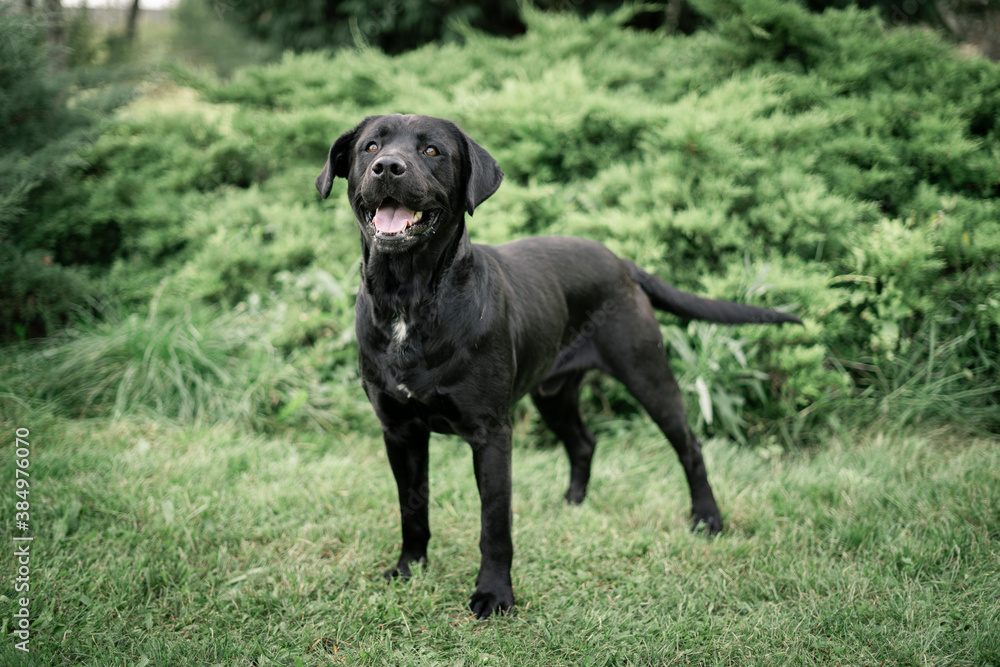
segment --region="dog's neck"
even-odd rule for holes
[[[395,320],[400,314],[407,314],[429,307],[440,288],[449,278],[449,273],[472,259],[472,246],[463,220],[451,237],[443,244],[428,243],[403,253],[384,253],[370,246],[363,236],[362,280],[373,305],[375,318],[384,322]]]

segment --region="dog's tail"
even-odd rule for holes
[[[644,271],[631,262],[626,260],[633,279],[644,291],[655,308],[669,312],[684,318],[727,324],[759,323],[771,324],[788,322],[802,324],[800,319],[792,315],[769,309],[726,301],[706,298],[682,291],[669,285],[658,278]]]

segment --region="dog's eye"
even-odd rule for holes
[[[429,146],[425,149],[424,153],[429,156],[434,157],[439,154],[438,149],[434,146]]]
[[[370,142],[366,147],[366,151],[372,153],[377,152],[379,148],[377,142]]]

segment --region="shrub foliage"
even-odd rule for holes
[[[58,262],[96,267],[102,287],[130,309],[143,309],[157,288],[158,317],[181,336],[184,309],[220,306],[267,314],[274,357],[314,383],[291,384],[272,401],[283,418],[313,410],[353,366],[351,305],[357,270],[357,233],[339,183],[329,204],[320,205],[311,184],[331,141],[367,114],[422,113],[454,119],[494,155],[507,174],[505,184],[469,223],[474,240],[495,243],[530,234],[555,233],[593,237],[682,288],[794,311],[806,327],[721,329],[664,320],[679,371],[703,430],[761,441],[800,442],[817,423],[834,423],[860,404],[875,406],[889,417],[963,420],[988,429],[1000,429],[1000,377],[995,352],[1000,342],[1000,69],[992,62],[964,56],[926,30],[887,28],[874,13],[852,9],[810,13],[797,4],[772,0],[694,2],[712,26],[689,37],[624,29],[630,11],[588,18],[523,9],[526,34],[509,40],[461,28],[462,42],[426,46],[392,58],[374,49],[286,55],[277,63],[244,67],[223,81],[192,71],[127,107],[95,143],[74,153],[74,165],[54,187],[42,190],[20,236],[24,248],[49,248]],[[616,391],[611,385],[594,385],[595,401]]]
[[[128,100],[132,91],[121,72],[97,74],[93,69],[65,70],[53,68],[44,38],[45,24],[41,14],[27,12],[4,0],[0,2],[0,217],[0,342],[46,335],[67,324],[79,308],[89,304],[95,292],[85,267],[92,264],[107,264],[116,248],[117,227],[93,227],[88,219],[78,226],[71,209],[59,211],[59,220],[51,221],[44,216],[50,211],[38,203],[65,186],[75,186],[86,163],[86,147],[97,135],[97,120]],[[83,28],[84,22],[73,20],[70,43],[85,41],[73,31]],[[67,59],[75,63],[85,56],[78,53]]]

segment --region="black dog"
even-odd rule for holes
[[[396,566],[385,573],[386,578],[410,576],[409,564],[426,559],[428,539],[428,443],[430,431],[459,435],[471,445],[481,504],[481,565],[469,608],[480,618],[510,610],[514,603],[510,574],[513,550],[511,531],[511,405],[529,391],[543,419],[564,443],[572,465],[568,502],[584,500],[596,440],[581,421],[577,396],[584,373],[596,367],[619,379],[650,414],[678,453],[691,491],[693,524],[704,523],[709,534],[722,530],[721,516],[706,475],[700,444],[688,428],[681,394],[669,367],[653,307],[687,318],[726,323],[800,322],[796,317],[761,308],[707,299],[676,290],[593,241],[563,237],[528,238],[497,247],[471,244],[464,218],[497,190],[504,174],[491,156],[450,121],[417,115],[371,116],[336,140],[315,185],[324,199],[329,196],[334,177],[348,178],[348,195],[362,236],[362,282],[356,301],[356,327],[362,383],[382,426],[387,453],[398,487],[402,526],[402,550]]]

